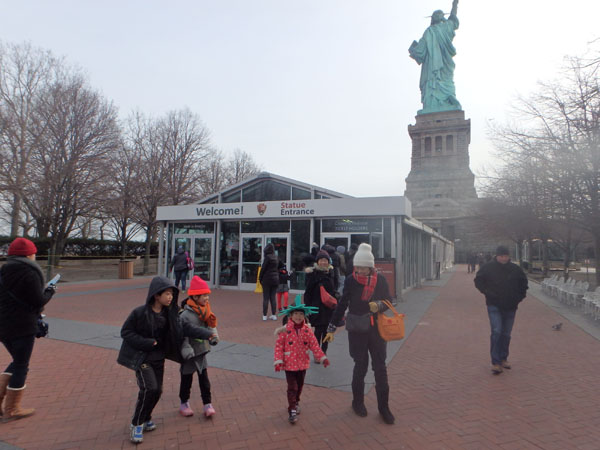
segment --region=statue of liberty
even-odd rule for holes
[[[443,11],[439,10],[434,11],[431,17],[431,25],[427,28],[419,42],[414,41],[409,49],[409,54],[418,64],[422,65],[420,80],[421,100],[424,108],[418,111],[418,115],[436,112],[454,110],[461,110],[461,106],[456,97],[453,76],[455,65],[452,58],[456,53],[452,41],[459,26],[457,15],[458,0],[453,0],[452,9],[446,21]]]

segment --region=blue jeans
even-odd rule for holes
[[[497,307],[489,304],[487,307],[491,329],[490,350],[492,364],[496,365],[508,359],[511,334],[516,314],[516,310],[502,310]]]
[[[181,291],[185,291],[186,289],[186,285],[188,270],[186,269],[187,270],[175,271],[174,270],[175,278],[175,286],[178,287],[181,283]]]

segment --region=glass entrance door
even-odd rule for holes
[[[280,261],[284,262],[287,266],[289,259],[289,236],[286,234],[280,235],[271,234],[267,235],[259,234],[242,234],[241,238],[240,269],[239,279],[241,280],[240,287],[247,289],[253,289],[256,285],[258,275],[258,271],[262,264],[264,247],[268,244],[272,244],[275,249],[275,253]]]
[[[211,262],[212,252],[212,236],[210,237],[194,237],[193,242],[194,242],[192,256],[194,263],[194,269],[193,274],[201,277],[205,281],[212,285],[212,272],[211,268],[212,266]]]
[[[194,268],[193,273],[188,271],[188,285],[193,275],[198,275],[210,285],[212,285],[212,267],[213,245],[213,235],[175,235],[173,243],[173,253],[171,259],[179,247],[183,247],[190,257],[194,262]]]

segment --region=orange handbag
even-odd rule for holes
[[[405,334],[404,319],[405,315],[397,312],[396,310],[388,300],[381,300],[389,309],[393,311],[394,315],[390,317],[381,312],[377,316],[377,321],[378,331],[381,337],[386,341],[399,340],[403,339]]]

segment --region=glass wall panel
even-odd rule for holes
[[[174,223],[174,234],[210,234],[214,233],[214,222],[206,222],[204,223]]]
[[[241,190],[239,190],[224,194],[222,196],[222,203],[237,203],[241,202]]]
[[[384,249],[384,253],[383,258],[392,258],[392,223],[390,218],[383,218]]]
[[[242,233],[276,233],[281,232],[286,233],[290,231],[290,220],[276,221],[270,220],[268,221],[246,221],[241,223]]]
[[[290,284],[292,289],[305,289],[304,259],[310,252],[310,248],[311,244],[310,239],[310,220],[295,220],[291,222],[291,268],[293,272]]]
[[[221,226],[220,245],[220,262],[219,281],[221,285],[230,286],[238,286],[239,250],[239,222],[223,222]]]
[[[270,180],[264,180],[243,189],[242,196],[242,201],[245,202],[269,201],[286,200],[291,200],[291,186]]]
[[[242,283],[256,283],[258,275],[258,271],[261,266],[262,249],[263,237],[244,237],[242,240],[243,261],[242,266]]]
[[[292,187],[292,200],[296,200],[311,199],[311,192],[308,190],[303,189],[295,187]]]

